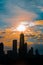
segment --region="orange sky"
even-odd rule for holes
[[[43,20],[38,20],[33,23],[36,25],[43,25]]]
[[[3,34],[0,30],[0,35],[4,36],[4,38],[2,38],[1,37],[0,42],[3,42],[4,40],[4,45],[11,46],[12,44],[12,40],[14,39],[18,39],[19,37],[20,32],[15,31],[17,32],[11,30],[11,28],[10,30],[9,28],[5,30],[5,34]],[[35,25],[43,25],[43,20],[38,21],[34,22]],[[34,29],[30,29],[32,28],[28,29],[31,31],[29,32],[25,31],[25,34],[27,32],[28,34],[31,33],[35,35],[37,34],[35,33],[37,32],[33,32]],[[38,36],[38,33],[40,33],[40,31],[38,32],[37,33]],[[28,17],[27,16],[27,18],[28,18]],[[23,17],[23,19],[24,19],[24,18]],[[30,44],[31,44],[31,43],[30,42]]]

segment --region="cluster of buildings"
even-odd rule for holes
[[[17,56],[17,54],[22,55],[26,54],[27,52],[27,43],[24,43],[24,34],[22,33],[20,34],[20,38],[19,49],[19,53],[17,53],[17,40],[13,40],[12,45],[12,47],[13,45],[12,50],[8,50],[7,53],[9,55],[13,55]],[[3,43],[0,43],[0,55],[4,54],[4,47]]]
[[[34,54],[33,55],[33,50],[32,46],[28,53],[27,52],[27,43],[25,43],[24,38],[24,34],[22,33],[21,32],[20,36],[19,49],[18,48],[19,52],[18,54],[17,51],[17,40],[13,40],[12,45],[12,47],[13,45],[12,50],[8,50],[7,53],[7,55],[6,56],[10,58],[15,59],[19,57],[24,57],[33,56]],[[0,56],[5,56],[4,50],[4,46],[3,43],[0,43]],[[37,48],[36,51],[36,55],[39,55],[38,50]]]

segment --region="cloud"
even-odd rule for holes
[[[20,7],[28,11],[36,13],[36,14],[39,16],[35,19],[38,20],[42,19],[43,21],[43,14],[42,16],[43,12],[42,9],[43,11],[43,0],[16,0],[16,4],[14,0],[13,0],[13,4],[14,3]]]
[[[11,5],[11,0],[0,0],[0,14],[6,16],[10,17],[8,16],[12,15],[10,8],[11,8],[12,4]]]
[[[22,1],[23,5],[25,2],[20,0],[17,1],[17,0],[16,1],[14,0],[14,3],[13,0],[6,0],[8,1],[4,0],[0,0],[0,21],[1,25],[0,23],[1,27],[0,28],[5,26],[6,27],[10,27],[13,22],[15,26],[16,24],[15,23],[17,20],[19,24],[19,21],[26,20],[30,20],[28,21],[33,20],[34,20],[34,19],[36,16],[36,14],[32,12],[29,12],[25,10],[16,4],[16,2],[17,2],[21,3]],[[1,22],[2,19],[3,22]],[[23,3],[23,2],[24,2],[24,3]]]
[[[9,27],[9,23],[4,21],[5,20],[0,20],[0,29],[7,29],[5,28]]]
[[[43,7],[41,6],[37,6],[37,8],[39,8],[43,13]]]
[[[14,8],[17,15],[10,18],[6,18],[5,21],[7,21],[12,24],[12,26],[16,27],[16,26],[22,22],[26,22],[25,21],[27,22],[28,20],[28,22],[33,21],[36,16],[37,18],[37,15],[35,13],[26,11],[23,9],[17,6]]]
[[[4,36],[0,36],[0,39],[4,38]]]
[[[18,21],[26,20],[30,21],[31,19],[31,21],[36,20],[43,20],[43,10],[42,12],[43,8],[43,1],[41,0],[36,1],[38,0],[0,0],[0,21],[2,20],[3,22],[3,24],[0,28],[3,27],[4,24],[6,27],[11,27],[12,25],[15,26],[16,26],[17,20],[19,25],[20,22]],[[40,2],[39,3],[39,1],[40,1]],[[2,22],[0,22],[0,23],[1,23]],[[7,24],[6,25],[6,23],[7,23]],[[13,24],[14,24],[15,25],[13,25]]]

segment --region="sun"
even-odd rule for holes
[[[26,27],[24,25],[20,25],[17,27],[17,31],[18,31],[22,32],[26,30]]]

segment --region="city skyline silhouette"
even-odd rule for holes
[[[8,58],[12,58],[10,59],[15,60],[21,58],[25,58],[34,56],[33,49],[33,47],[30,48],[32,49],[29,49],[28,53],[27,50],[27,43],[25,43],[24,38],[24,34],[22,33],[20,34],[20,38],[19,49],[19,53],[17,53],[17,40],[13,40],[12,45],[12,50],[8,50],[7,53],[8,54],[5,54],[4,50],[4,46],[3,43],[0,43],[0,55],[2,58],[1,59],[6,55],[6,58],[8,55]],[[36,53],[35,56],[39,55],[37,56],[41,55],[38,53],[38,49],[36,49]]]
[[[24,38],[24,34],[22,32],[20,35],[19,46],[18,51],[20,51],[21,49],[21,51],[25,50],[27,54],[27,49],[28,51],[27,46],[27,42],[25,42]],[[14,39],[12,42],[12,50],[10,51],[14,50],[12,51],[17,53],[17,39]],[[0,44],[1,47],[2,44],[2,48],[0,47],[2,49],[5,53],[4,48],[4,43],[2,41]],[[9,51],[8,49],[7,51]]]
[[[41,63],[43,65],[42,62],[43,64],[43,0],[0,0],[0,64],[3,65],[36,65],[34,64],[38,65],[37,64],[39,65]]]

